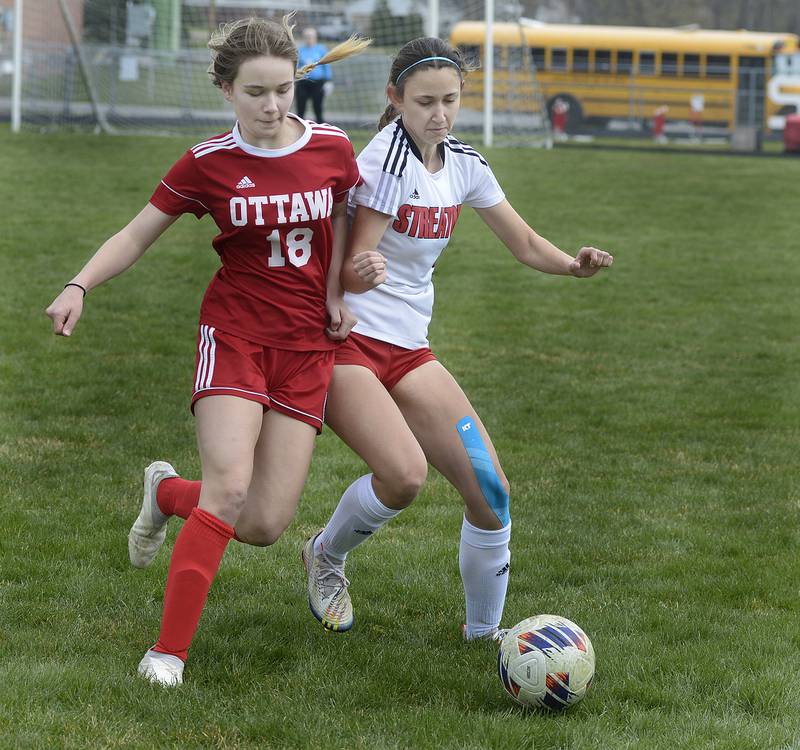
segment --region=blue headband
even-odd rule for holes
[[[430,61],[444,61],[451,64],[460,69],[460,65],[456,62],[449,58],[441,56],[432,56],[421,59],[405,68],[397,77],[395,84],[396,85],[402,77],[404,75],[412,68],[422,63]]]

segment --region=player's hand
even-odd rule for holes
[[[82,314],[83,306],[83,292],[76,286],[67,286],[58,296],[45,311],[53,323],[53,331],[54,335],[70,336]]]
[[[366,251],[356,254],[352,257],[352,261],[354,269],[361,280],[370,284],[374,287],[386,281],[386,258],[376,251]]]
[[[329,298],[326,303],[327,308],[330,320],[330,324],[326,330],[326,335],[331,339],[337,341],[346,339],[354,325],[357,323],[357,319],[352,313],[341,297],[336,298]]]
[[[569,266],[569,270],[572,275],[578,277],[589,277],[593,275],[603,268],[611,266],[613,262],[613,256],[607,252],[598,249],[593,247],[582,247]]]

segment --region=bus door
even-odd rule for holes
[[[753,126],[759,129],[764,128],[764,116],[766,76],[765,64],[767,58],[754,56],[740,56],[738,62],[738,74],[736,96],[736,126]]]

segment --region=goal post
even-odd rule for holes
[[[18,133],[21,129],[22,113],[22,87],[23,71],[22,67],[23,53],[23,0],[15,0],[13,19],[13,57],[12,61],[13,71],[11,106],[11,122],[12,132]]]

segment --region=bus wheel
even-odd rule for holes
[[[581,104],[572,96],[568,94],[556,94],[547,100],[547,108],[551,123],[553,123],[554,108],[556,101],[562,101],[568,105],[568,110],[566,114],[566,131],[571,133],[579,129],[582,125],[584,119]]]

